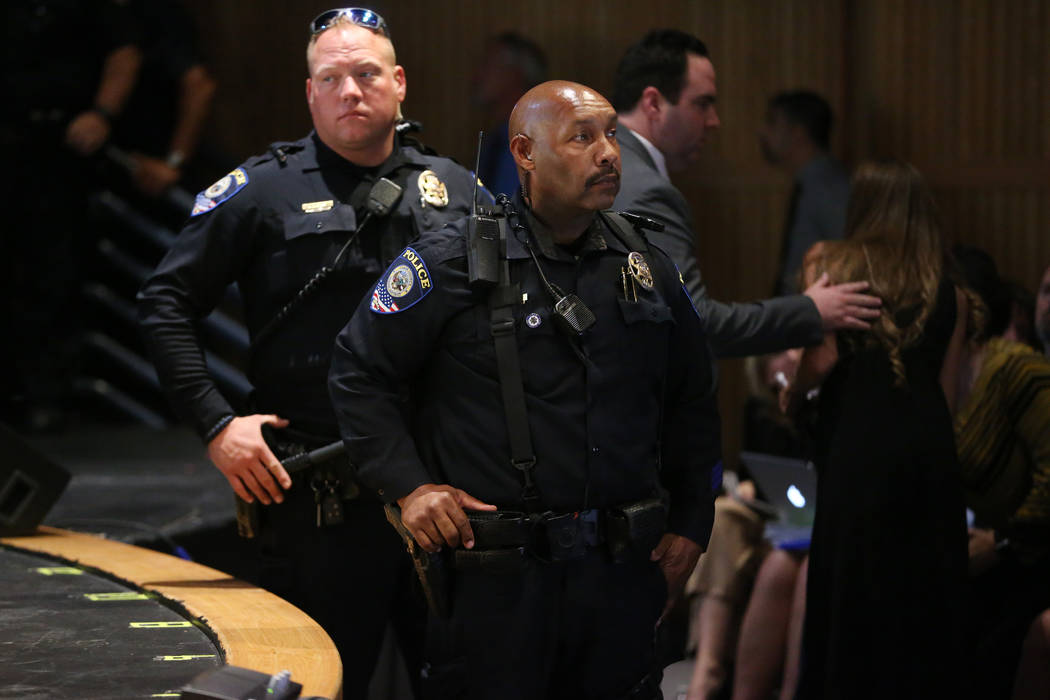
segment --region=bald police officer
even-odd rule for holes
[[[401,508],[402,523],[424,550],[443,553],[453,577],[447,617],[430,616],[426,681],[436,697],[499,698],[659,698],[659,675],[654,656],[654,627],[670,598],[676,595],[709,538],[720,459],[719,426],[709,352],[700,322],[673,264],[621,218],[602,213],[620,189],[615,111],[601,95],[579,84],[556,81],[540,84],[519,100],[510,119],[511,145],[523,191],[504,203],[507,269],[491,291],[470,283],[468,220],[424,236],[401,253],[338,338],[329,384],[343,436],[363,480]]]

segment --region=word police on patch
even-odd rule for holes
[[[248,176],[242,168],[238,168],[232,171],[196,196],[195,204],[191,212],[191,216],[197,216],[209,211],[230,198],[242,189],[248,182]]]
[[[370,307],[373,312],[383,314],[396,313],[404,310],[419,302],[432,288],[432,281],[424,260],[409,246],[398,257],[379,280],[373,290]]]

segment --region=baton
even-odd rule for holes
[[[294,455],[279,462],[289,474],[297,473],[311,467],[328,461],[345,453],[345,447],[342,441],[337,441],[328,445],[309,451]]]

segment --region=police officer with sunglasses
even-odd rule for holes
[[[380,500],[359,486],[345,456],[290,475],[279,460],[338,440],[338,430],[325,385],[334,338],[383,269],[422,232],[439,228],[469,212],[473,183],[471,174],[448,159],[431,155],[402,138],[400,106],[406,95],[406,74],[397,61],[387,25],[377,13],[363,8],[342,8],[324,12],[311,23],[305,91],[314,130],[298,141],[273,144],[266,153],[247,160],[197,196],[192,215],[175,244],[140,292],[140,318],[159,376],[174,406],[207,443],[209,455],[240,500],[239,526],[258,543],[258,583],[300,607],[324,627],[338,647],[344,667],[344,698],[364,697],[388,620],[394,621],[409,667],[418,667],[422,602],[411,595],[411,565],[395,532],[386,524]],[[248,374],[254,390],[248,406],[234,406],[208,374],[195,324],[218,304],[231,281],[239,285],[252,343]]]

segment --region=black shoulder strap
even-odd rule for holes
[[[646,228],[645,223],[651,223],[656,226],[660,226],[657,222],[637,215],[609,210],[604,210],[599,213],[607,225],[631,251],[648,252],[649,247],[645,237],[635,228]]]
[[[531,438],[519,355],[515,331],[513,307],[521,302],[521,291],[518,283],[511,283],[507,255],[508,224],[506,217],[499,217],[500,243],[500,283],[490,292],[489,301],[491,323],[490,328],[493,338],[498,372],[510,445],[512,465],[521,472],[524,483],[522,497],[527,512],[539,511],[539,495],[534,479],[534,470],[536,459]]]

